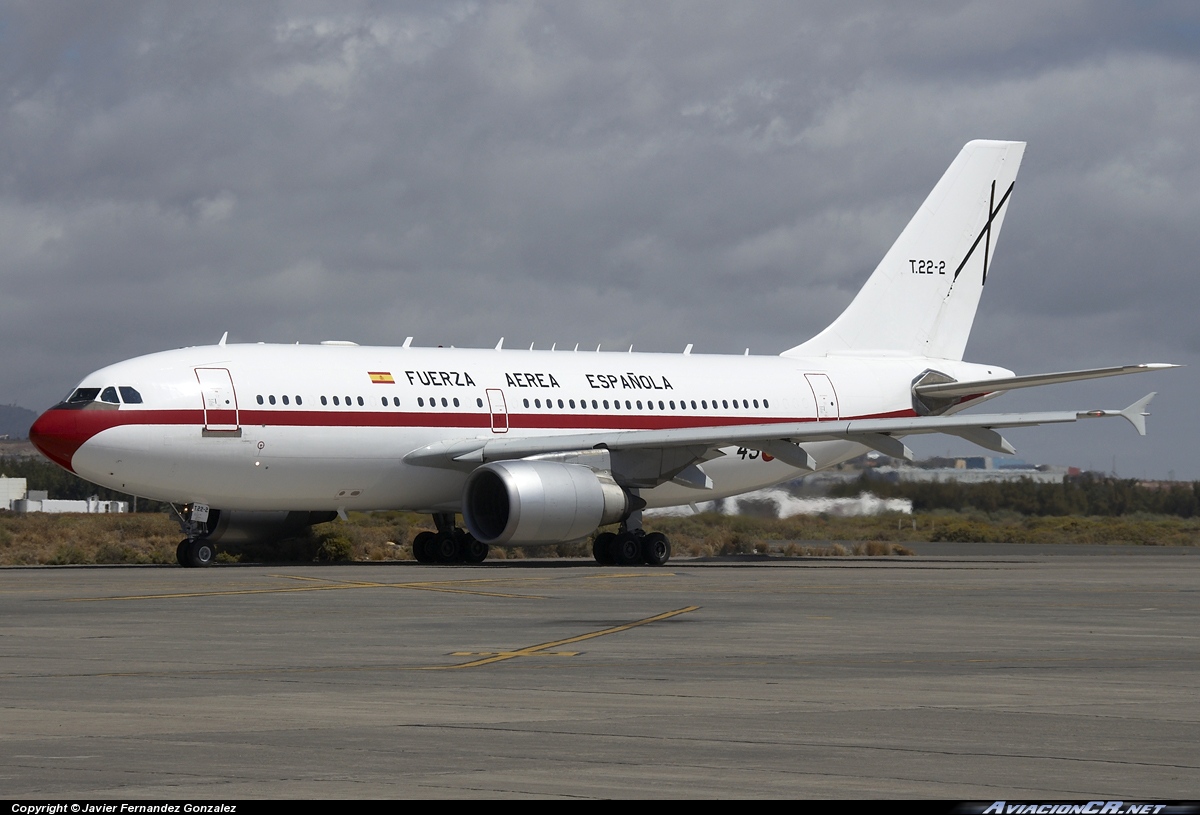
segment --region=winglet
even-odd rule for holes
[[[1132,404],[1120,412],[1120,415],[1127,419],[1135,428],[1140,435],[1146,436],[1146,426],[1145,417],[1150,415],[1146,409],[1151,400],[1156,396],[1156,392],[1151,392],[1141,399]]]

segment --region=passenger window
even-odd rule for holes
[[[388,405],[388,401],[386,397],[381,397],[381,402],[382,406],[386,408]]]
[[[359,406],[364,406],[365,404],[363,397],[359,396],[358,398],[357,396],[357,402]]]
[[[447,399],[445,397],[441,397],[441,402],[443,407],[448,407]]]
[[[298,406],[303,404],[300,396],[298,394],[295,398],[295,401]]]
[[[264,403],[264,399],[262,395],[260,394],[261,395],[257,395],[256,400],[259,405],[265,404]]]
[[[321,404],[324,406],[328,404],[326,396],[322,395],[320,399],[321,399]],[[260,405],[261,403],[261,396],[260,398]]]
[[[460,402],[458,398],[456,397],[454,398],[453,399],[453,404],[456,408],[460,406]]]
[[[424,407],[424,401],[423,397],[418,397],[418,406],[420,407]]]
[[[282,403],[285,405],[289,405],[289,398],[286,394],[281,397],[282,399]]]
[[[132,387],[126,386],[119,386],[119,391],[123,402],[127,404],[142,404],[143,400],[139,392]]]
[[[769,409],[769,403],[765,398],[763,401],[763,407]]]
[[[333,402],[335,406],[340,406],[339,396],[334,396],[333,398]]]
[[[104,389],[100,397],[101,401],[112,404],[119,404],[119,399],[115,387],[109,386]]]
[[[400,405],[400,401],[399,397],[393,397],[393,403],[395,407],[399,407]]]
[[[483,406],[483,402],[482,398],[477,398],[477,407],[482,408]]]
[[[525,408],[529,408],[529,401],[526,397],[526,399],[523,399],[523,404]]]

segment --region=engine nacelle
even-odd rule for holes
[[[330,521],[337,517],[337,512],[220,510],[212,509],[205,524],[207,530],[204,537],[210,541],[237,544],[269,542],[300,535],[310,526]]]
[[[595,531],[600,525],[618,521],[627,515],[630,505],[629,495],[611,479],[585,466],[542,460],[497,461],[482,466],[471,473],[464,488],[462,511],[467,528],[476,540],[489,544],[549,544],[579,539]]]

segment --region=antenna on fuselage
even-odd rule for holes
[[[402,348],[409,348],[413,341],[414,337],[408,335],[402,345]]]
[[[693,343],[688,343],[685,348],[683,352],[684,355],[690,355],[693,348]]]
[[[502,347],[504,339],[502,336],[494,349],[498,351],[502,350]]]
[[[225,346],[228,336],[228,331],[225,331],[218,343],[218,346]]]

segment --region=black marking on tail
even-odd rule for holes
[[[998,204],[995,203],[995,191],[996,181],[992,180],[989,207],[989,216],[987,222],[958,266],[954,273],[953,284],[979,244],[986,236],[983,275],[981,285],[986,284],[988,260],[990,253],[990,232],[993,221],[1008,199],[1015,185],[1015,180],[1011,183]]]

